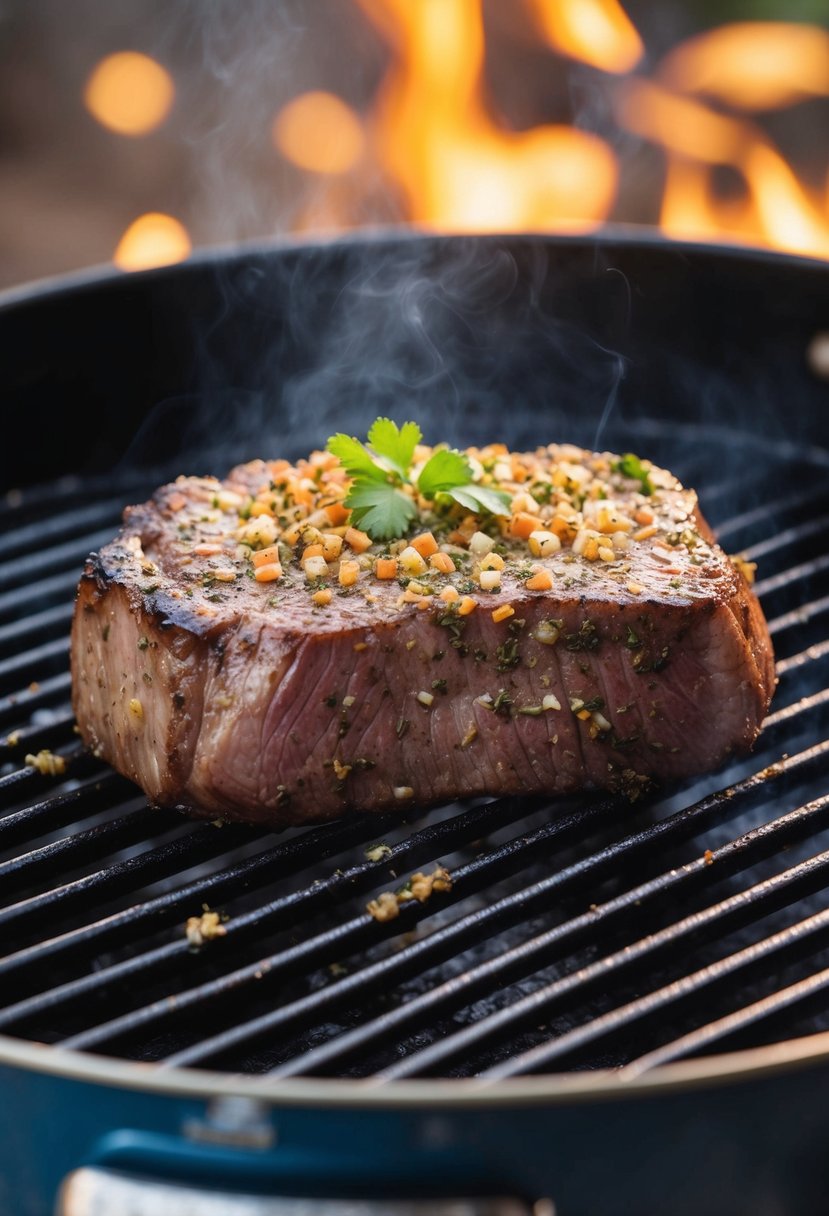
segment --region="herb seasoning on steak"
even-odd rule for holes
[[[149,503],[127,509],[120,536],[89,559],[80,584],[72,637],[74,708],[84,741],[161,805],[275,826],[333,819],[350,809],[366,811],[435,803],[467,795],[568,792],[589,786],[621,791],[634,799],[651,784],[709,770],[753,745],[774,687],[773,655],[765,622],[742,569],[719,549],[698,510],[695,494],[650,462],[558,444],[520,455],[498,444],[462,453],[473,485],[451,494],[390,472],[410,526],[398,538],[373,540],[367,511],[350,508],[356,478],[332,451],[315,453],[298,463],[256,461],[233,470],[227,480],[185,477],[159,489]],[[437,450],[415,445],[411,468],[422,470]]]

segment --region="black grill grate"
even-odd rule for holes
[[[594,795],[556,803],[511,799],[450,806],[402,825],[398,814],[356,817],[330,826],[274,835],[239,826],[200,825],[148,807],[136,789],[81,749],[73,732],[67,659],[72,594],[84,555],[114,532],[122,504],[113,482],[72,482],[8,497],[0,512],[0,1032],[144,1061],[303,1076],[509,1075],[613,1065],[637,1072],[677,1058],[777,1040],[829,1027],[829,495],[820,465],[787,453],[762,472],[761,488],[782,487],[775,501],[757,502],[757,479],[711,486],[701,495],[726,547],[760,563],[758,587],[775,640],[781,686],[755,754],[641,807]],[[368,897],[439,861],[453,872],[452,892],[403,906],[398,920],[380,925],[364,912]],[[227,914],[226,934],[193,951],[183,924],[206,905]],[[45,747],[66,758],[67,773],[55,779],[22,764],[24,755]],[[369,860],[366,849],[380,840],[388,845],[380,860]],[[135,485],[123,492],[134,501],[149,487]]]

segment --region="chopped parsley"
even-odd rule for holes
[[[438,505],[453,502],[473,512],[507,516],[510,511],[510,499],[505,493],[474,483],[472,465],[463,453],[447,447],[436,448],[414,481],[411,470],[415,450],[422,438],[420,427],[415,422],[406,422],[400,427],[389,418],[379,417],[368,430],[367,445],[341,432],[329,437],[326,449],[339,459],[352,481],[344,505],[352,510],[352,523],[363,528],[374,541],[403,536],[418,514],[414,496],[406,492],[406,486]]]

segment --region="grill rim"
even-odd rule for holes
[[[579,250],[589,243],[598,249],[654,250],[676,255],[772,265],[802,273],[826,274],[829,264],[825,259],[756,245],[669,238],[653,227],[610,223],[591,233],[553,233],[541,230],[468,234],[430,232],[406,226],[391,225],[329,236],[261,238],[203,248],[180,262],[128,273],[106,263],[47,277],[0,291],[0,313],[38,304],[42,299],[57,298],[69,293],[90,291],[136,280],[147,282],[169,278],[254,255],[313,254],[327,249],[347,251],[374,245],[379,249],[406,246],[438,247],[468,241],[483,245],[507,241],[514,245],[550,244],[557,248]]]
[[[338,1107],[371,1110],[424,1110],[545,1105],[596,1104],[637,1098],[645,1099],[759,1082],[780,1075],[788,1076],[829,1062],[829,1030],[760,1047],[662,1065],[633,1077],[622,1076],[622,1070],[603,1069],[490,1080],[475,1078],[427,1078],[382,1082],[370,1079],[300,1077],[281,1080],[267,1075],[229,1073],[200,1068],[171,1067],[165,1068],[0,1035],[0,1066],[21,1068],[41,1074],[139,1092],[189,1098],[242,1097],[290,1108]]]

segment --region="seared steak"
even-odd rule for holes
[[[120,536],[89,559],[79,589],[72,641],[75,712],[84,741],[161,805],[182,807],[194,815],[242,819],[274,826],[330,819],[352,808],[368,811],[481,794],[558,793],[599,786],[637,797],[649,784],[713,769],[754,742],[774,686],[773,657],[765,622],[743,574],[715,544],[692,492],[647,462],[555,446],[516,456],[497,446],[469,453],[477,480],[512,496],[508,515],[474,515],[455,504],[416,501],[419,515],[407,538],[382,544],[351,526],[343,501],[349,482],[337,459],[322,452],[296,464],[255,462],[232,471],[228,479],[181,478],[127,512]]]

